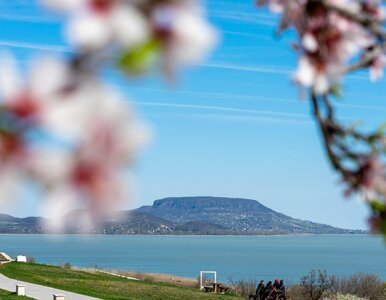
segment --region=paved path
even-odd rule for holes
[[[26,296],[40,300],[53,300],[53,294],[61,294],[65,295],[65,300],[98,300],[99,298],[90,297],[57,289],[43,286],[29,283],[12,279],[0,274],[0,289],[2,289],[10,291],[15,292],[16,288],[16,284],[25,285],[26,291]]]

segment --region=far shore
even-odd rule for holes
[[[55,236],[53,235],[62,236],[116,236],[128,236],[132,237],[136,236],[143,237],[154,236],[161,237],[275,237],[298,236],[325,236],[348,235],[365,235],[382,236],[382,234],[373,234],[369,232],[363,232],[341,233],[301,233],[279,234],[112,234],[90,233],[0,233],[0,236],[15,235],[40,235]]]

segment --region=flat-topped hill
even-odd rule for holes
[[[258,234],[328,234],[363,233],[363,231],[343,229],[323,224],[296,219],[268,208],[257,201],[249,199],[201,196],[203,197],[175,197],[156,200],[152,206],[145,206],[129,211],[121,211],[116,218],[103,220],[92,232],[106,234],[245,234],[249,235]],[[23,218],[17,218],[7,215],[0,215],[0,233],[43,233],[44,229],[41,225],[42,218],[35,217]],[[82,211],[73,211],[65,216],[68,223],[66,232],[72,233],[85,232],[72,226],[73,220],[77,220],[81,217]]]
[[[143,206],[135,211],[148,214],[181,225],[193,222],[199,222],[216,227],[224,231],[242,234],[273,233],[284,233],[282,234],[297,233],[349,233],[355,231],[342,229],[323,224],[307,221],[299,220],[275,211],[254,200],[237,198],[211,197],[204,196],[202,197],[179,197],[167,198],[154,201],[153,206]]]

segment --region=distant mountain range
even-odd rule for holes
[[[23,234],[36,233],[44,233],[44,228],[40,225],[44,219],[39,217],[35,217],[19,218],[4,214],[0,214],[0,234],[5,233],[14,234],[12,233],[18,234],[25,233]]]
[[[92,233],[111,234],[148,234],[152,235],[159,234],[177,235],[190,234],[202,235],[213,234],[257,235],[262,234],[266,235],[275,234],[332,234],[365,233],[360,230],[343,229],[327,225],[296,219],[275,211],[254,200],[234,198],[212,197],[190,197],[168,198],[155,201],[152,206],[145,206],[129,211],[122,211],[113,219],[104,219],[97,227],[93,229]],[[0,233],[44,233],[43,219],[39,217],[18,218],[0,213]],[[79,229],[71,227],[72,220],[76,220],[82,212],[74,211],[65,216],[68,221],[67,232],[72,233],[77,233]]]

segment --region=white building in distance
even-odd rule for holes
[[[18,262],[22,262],[26,263],[27,261],[27,257],[25,256],[19,255],[18,257],[17,255],[16,261]]]

